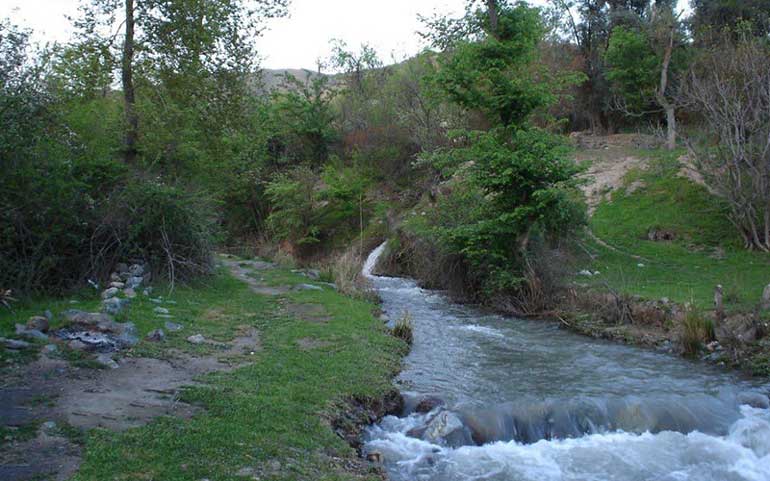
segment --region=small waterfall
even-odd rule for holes
[[[372,272],[375,267],[387,244],[387,241],[385,241],[374,250],[370,254],[367,258],[362,269],[362,273],[366,278],[370,278],[374,277]]]

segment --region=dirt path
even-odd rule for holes
[[[5,369],[0,375],[0,428],[9,433],[30,432],[21,440],[4,440],[0,456],[0,479],[4,481],[47,479],[66,480],[78,469],[82,447],[76,442],[80,432],[95,428],[119,431],[143,425],[160,416],[178,416],[186,418],[195,415],[200,409],[180,401],[180,395],[186,387],[200,385],[202,376],[208,373],[231,370],[249,363],[249,356],[260,349],[259,334],[254,328],[242,326],[234,339],[228,343],[205,341],[207,354],[194,355],[175,349],[164,349],[164,359],[130,356],[130,352],[121,353],[116,369],[92,369],[75,367],[63,359],[41,353],[35,361]],[[230,266],[235,275],[252,285],[239,269]],[[259,286],[255,286],[255,293],[268,294]],[[269,292],[283,292],[280,288]]]

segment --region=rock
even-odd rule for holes
[[[35,339],[39,340],[48,341],[48,336],[42,332],[36,329],[29,329],[25,326],[20,324],[15,324],[15,330],[16,334],[30,339]]]
[[[28,348],[32,345],[25,341],[10,339],[4,338],[0,338],[0,344],[4,346],[5,348],[13,350],[19,350]]]
[[[121,299],[113,297],[104,301],[102,305],[102,312],[112,315],[116,315],[124,311],[130,304],[130,299]]]
[[[249,467],[245,467],[240,469],[236,472],[236,476],[241,477],[255,477],[256,475],[256,470],[253,468]]]
[[[433,396],[429,396],[424,398],[419,401],[415,408],[415,412],[420,413],[427,413],[431,411],[440,406],[442,406],[446,403],[441,399]]]
[[[115,287],[111,287],[103,291],[101,295],[102,299],[109,299],[115,297],[121,291],[117,288]]]
[[[137,295],[136,291],[132,288],[127,288],[123,290],[123,294],[128,298],[131,299],[135,298]]]
[[[143,295],[146,296],[150,296],[152,292],[152,287],[148,287],[143,290]]]
[[[114,283],[120,283],[122,284],[121,280],[121,276],[118,273],[114,272],[110,275],[110,281]]]
[[[738,399],[740,404],[750,406],[754,408],[761,409],[766,409],[770,408],[770,399],[765,395],[761,394],[757,392],[744,392],[739,394]]]
[[[121,282],[111,282],[109,285],[110,288],[121,289],[125,288],[125,283]]]
[[[202,344],[206,342],[206,339],[201,334],[197,334],[188,337],[187,340],[189,342],[197,345]]]
[[[112,317],[103,313],[91,313],[73,309],[71,309],[62,313],[64,319],[73,324],[83,327],[93,327],[114,322]]]
[[[174,319],[174,316],[169,314],[156,314],[157,319],[158,318],[167,319]]]
[[[431,420],[422,438],[435,444],[446,444],[452,447],[457,447],[468,444],[472,442],[469,431],[465,427],[459,417],[455,414],[449,411],[443,411],[437,415]]]
[[[670,230],[653,228],[648,231],[647,235],[647,239],[654,242],[671,241],[676,240],[677,236],[675,232]]]
[[[49,320],[47,317],[39,316],[33,316],[27,321],[26,328],[30,330],[37,330],[43,332],[47,332],[49,329]]]
[[[44,317],[50,322],[52,322],[54,318],[53,314],[50,310],[46,310],[44,313]]]
[[[770,284],[768,284],[764,289],[763,291],[761,304],[762,308],[766,310],[770,310]]]
[[[147,335],[146,339],[149,341],[154,342],[161,342],[165,341],[165,334],[163,330],[161,329],[155,329]]]
[[[169,310],[167,308],[161,307],[157,307],[153,309],[153,312],[157,314],[169,314]]]
[[[132,276],[127,279],[126,283],[126,287],[129,288],[135,289],[141,286],[142,282],[143,282],[143,278],[139,276]]]
[[[427,428],[427,426],[422,426],[414,428],[413,428],[406,432],[406,436],[413,437],[413,438],[422,439],[424,435]]]
[[[706,345],[706,349],[710,352],[712,352],[717,351],[722,349],[720,343],[717,341],[712,341]]]
[[[292,288],[292,290],[299,291],[322,291],[323,289],[322,287],[314,285],[308,284],[298,284]]]
[[[384,458],[383,454],[378,451],[374,451],[367,453],[366,460],[373,463],[381,464],[384,462]]]
[[[120,274],[128,273],[129,271],[129,267],[127,264],[123,263],[118,263],[116,266],[116,271]]]
[[[84,343],[78,340],[70,340],[67,345],[70,349],[78,351],[82,351],[86,350],[88,346]]]
[[[151,298],[150,301],[154,303],[159,304],[163,303],[163,300],[160,298]]]
[[[57,424],[53,421],[47,421],[41,425],[42,429],[49,432],[54,430],[57,428]]]
[[[587,270],[582,270],[578,273],[580,276],[591,277],[593,276],[593,273],[591,271]]]
[[[179,324],[170,321],[166,321],[168,322],[165,322],[164,327],[170,332],[177,332],[182,330],[183,326]]]
[[[143,276],[144,272],[145,272],[144,267],[138,264],[133,264],[128,268],[128,272],[134,277],[139,277]]]
[[[96,358],[97,362],[106,367],[112,369],[117,369],[119,366],[117,362],[112,358],[110,354],[99,354]]]
[[[314,269],[307,269],[305,272],[307,276],[308,277],[314,280],[319,280],[321,276],[321,274],[320,270]]]
[[[49,354],[54,354],[58,352],[59,350],[57,345],[53,344],[49,344],[45,346],[44,346],[42,350],[43,353],[48,355]]]

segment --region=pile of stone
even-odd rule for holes
[[[116,315],[124,311],[130,304],[131,300],[137,296],[137,292],[145,283],[149,282],[151,275],[149,268],[145,265],[139,264],[134,264],[130,265],[123,263],[119,263],[116,267],[116,271],[111,274],[109,286],[101,293],[102,301],[102,312],[112,315]],[[143,290],[145,295],[149,295],[151,287]]]

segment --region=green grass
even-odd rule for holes
[[[652,299],[668,298],[680,302],[692,301],[700,308],[712,308],[714,287],[722,283],[726,293],[726,308],[731,309],[750,309],[759,302],[763,287],[770,282],[770,256],[745,250],[727,218],[724,204],[704,188],[676,175],[679,168],[676,158],[683,152],[672,153],[653,151],[640,154],[651,156],[649,169],[630,172],[625,180],[627,185],[640,180],[645,185],[631,194],[622,189],[614,193],[611,201],[601,203],[590,222],[595,235],[615,249],[611,249],[589,240],[588,247],[597,257],[590,265],[590,269],[600,271],[601,275],[580,281],[600,285],[606,283],[620,290]],[[647,240],[647,232],[653,228],[676,232],[677,240],[670,242],[655,242]]]
[[[373,304],[344,297],[332,290],[291,292],[279,298],[255,295],[247,285],[220,271],[217,276],[198,286],[177,288],[171,296],[155,291],[177,304],[165,305],[185,328],[182,332],[169,334],[164,344],[141,342],[131,354],[164,357],[173,349],[202,353],[213,348],[189,344],[184,339],[195,332],[219,341],[230,341],[241,328],[252,327],[259,331],[262,348],[247,360],[254,362],[230,372],[210,374],[205,377],[206,384],[185,389],[182,400],[204,408],[202,413],[191,419],[161,418],[143,427],[120,433],[97,430],[84,436],[84,462],[72,481],[137,480],[196,481],[203,479],[230,481],[249,479],[235,474],[243,468],[252,468],[261,479],[290,480],[332,480],[355,479],[343,468],[355,453],[324,421],[342,400],[355,396],[378,397],[392,388],[391,379],[397,371],[406,348],[404,343],[390,335],[382,322],[373,317]],[[141,297],[132,306],[128,317],[143,335],[163,325],[165,319],[157,319],[151,311],[157,305]],[[288,303],[313,303],[322,305],[332,318],[327,322],[312,322],[281,314]],[[307,278],[279,269],[262,274],[271,283],[294,284],[308,282]],[[298,341],[309,338],[318,341],[316,349],[300,349]],[[0,322],[9,323],[7,314]]]

